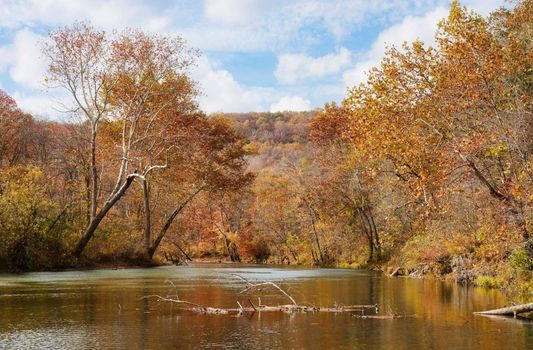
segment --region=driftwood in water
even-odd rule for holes
[[[398,315],[394,314],[386,315],[360,315],[354,314],[353,317],[364,319],[392,319],[405,318],[416,317],[416,315]]]
[[[401,267],[397,267],[397,268],[393,270],[393,271],[390,275],[390,277],[394,277],[398,276],[403,275],[403,268]]]
[[[221,308],[209,307],[186,301],[179,299],[178,295],[164,297],[157,295],[149,295],[140,299],[154,298],[160,302],[168,302],[178,306],[181,311],[186,311],[195,313],[206,314],[242,315],[246,313],[252,314],[256,312],[273,312],[296,313],[316,313],[320,312],[331,313],[352,313],[354,317],[362,318],[381,319],[391,319],[407,317],[414,317],[414,315],[396,315],[392,314],[378,315],[378,305],[349,305],[329,307],[320,307],[312,305],[299,305],[292,296],[275,283],[271,281],[252,282],[238,275],[232,275],[246,283],[247,287],[238,294],[246,293],[255,290],[261,291],[267,288],[273,288],[289,299],[292,304],[282,305],[263,305],[259,296],[258,303],[254,304],[249,297],[247,300],[249,305],[244,306],[237,300],[238,307],[232,308]],[[168,281],[174,286],[172,282]]]
[[[523,313],[533,312],[533,303],[527,303],[529,304],[524,304],[503,308],[491,310],[486,311],[476,312],[473,314],[488,315],[505,315],[516,316]]]
[[[377,313],[377,305],[354,305],[325,308],[312,306],[291,305],[293,304],[270,306],[260,304],[260,298],[257,305],[253,304],[248,300],[251,305],[249,306],[243,306],[239,301],[237,303],[239,307],[233,308],[223,308],[207,307],[197,304],[177,299],[178,298],[163,297],[156,295],[151,295],[143,298],[155,298],[159,301],[170,302],[180,305],[182,311],[187,311],[195,313],[208,314],[220,314],[241,315],[245,313],[264,312],[306,313],[325,312],[333,313],[352,312],[362,313],[364,315],[365,310],[370,310]],[[376,315],[367,315],[371,317]]]

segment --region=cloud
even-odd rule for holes
[[[270,88],[250,87],[243,86],[237,82],[231,73],[226,70],[219,68],[217,64],[209,61],[206,57],[201,57],[198,63],[198,67],[193,73],[193,77],[198,81],[203,92],[203,96],[200,97],[200,106],[205,112],[210,113],[223,111],[226,112],[237,112],[264,111],[268,103],[267,101],[272,98],[274,90]]]
[[[503,6],[509,7],[511,3],[510,1],[500,0],[468,0],[464,2],[467,7],[475,11],[480,14],[485,16],[496,9]]]
[[[0,46],[0,74],[3,74],[11,64],[13,61],[13,55],[12,48],[8,45],[4,46]]]
[[[15,100],[19,108],[25,112],[29,113],[36,117],[41,119],[58,120],[64,120],[70,116],[61,111],[63,106],[70,101],[70,97],[63,92],[57,91],[52,92],[36,91],[30,92],[16,91],[10,94]]]
[[[8,73],[11,80],[22,87],[32,89],[38,89],[43,87],[44,78],[46,70],[46,62],[41,52],[41,43],[45,38],[26,28],[23,28],[14,34],[12,42],[6,45],[0,47],[0,74]]]
[[[278,102],[274,103],[270,107],[270,112],[297,111],[304,111],[312,109],[310,101],[299,96],[283,96]]]
[[[364,28],[374,25],[384,26],[398,21],[407,15],[416,16],[440,5],[445,7],[450,0],[336,0],[332,1],[314,0],[176,0],[172,2],[137,0],[0,0],[0,27],[18,29],[23,26],[32,27],[43,26],[47,28],[70,24],[76,20],[89,20],[97,27],[108,30],[129,27],[137,27],[149,32],[168,33],[181,33],[195,45],[204,50],[239,51],[273,51],[280,52],[297,49],[303,50],[311,46],[321,45],[324,39],[339,43],[353,33]],[[505,0],[466,0],[467,4],[484,13],[502,4]]]
[[[357,61],[355,66],[343,73],[343,79],[346,86],[351,86],[365,81],[367,72],[373,67],[378,65],[386,51],[387,46],[393,45],[400,48],[404,41],[410,42],[418,39],[429,45],[435,45],[434,35],[437,24],[440,20],[448,14],[448,10],[443,7],[439,7],[421,16],[416,17],[412,16],[407,16],[401,22],[382,31],[372,45],[370,50],[363,54]]]
[[[163,8],[148,1],[138,0],[57,0],[20,0],[16,1],[0,0],[0,27],[11,28],[18,28],[22,26],[36,27],[40,25],[45,26],[54,26],[67,25],[77,20],[90,20],[95,26],[108,30],[127,27],[139,27],[151,32],[163,30],[174,20],[178,20],[179,11],[175,11],[172,17],[167,13],[173,8]]]
[[[320,57],[312,57],[305,54],[286,54],[279,56],[277,66],[274,74],[279,83],[286,84],[294,84],[301,81],[309,79],[326,77],[339,72],[352,62],[352,56],[349,50],[345,48],[342,48],[335,53],[328,54]]]
[[[231,73],[221,67],[219,63],[211,61],[204,56],[199,61],[197,69],[193,73],[193,78],[198,81],[203,91],[203,95],[200,99],[200,107],[207,113],[222,112],[257,112],[269,110],[273,112],[278,111],[285,111],[289,110],[294,111],[310,110],[313,108],[311,101],[302,97],[295,95],[284,89],[276,89],[268,87],[246,86],[238,83]],[[299,86],[299,90],[303,89]],[[307,90],[304,86],[303,90]]]
[[[11,49],[12,50],[10,62],[8,64],[10,67],[9,72],[13,81],[26,87],[34,89],[42,89],[46,70],[46,62],[41,51],[41,43],[44,38],[27,29],[22,29],[16,33]]]
[[[258,19],[267,6],[267,2],[259,0],[205,0],[204,5],[204,15],[209,21],[220,24],[227,25],[239,25],[248,24]]]
[[[337,43],[363,27],[367,27],[377,24],[381,25],[394,22],[410,13],[418,13],[432,7],[435,0],[422,1],[416,0],[337,0],[333,1],[313,0],[293,0],[289,1],[275,0],[205,0],[203,10],[207,22],[197,21],[196,25],[183,27],[178,24],[175,29],[180,32],[195,45],[207,50],[236,51],[244,52],[263,51],[285,52],[289,50],[303,51],[311,47],[319,47],[326,39]]]

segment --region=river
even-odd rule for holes
[[[184,267],[165,267],[137,269],[43,272],[14,275],[0,274],[0,349],[174,349],[178,348],[269,349],[479,349],[533,349],[533,323],[522,320],[473,316],[474,311],[506,306],[505,296],[498,291],[467,287],[425,279],[389,278],[377,272],[361,270],[284,267],[220,264],[194,264]],[[258,313],[238,317],[229,315],[204,315],[178,311],[174,305],[144,296],[178,294],[181,299],[207,306],[237,307],[236,301],[245,302],[248,297],[238,294],[244,284],[231,274],[238,274],[253,281],[272,280],[289,292],[300,305],[305,303],[321,306],[360,304],[378,304],[383,314],[415,315],[415,317],[392,319],[360,319],[347,314],[317,313],[312,314]],[[262,304],[276,304],[289,302],[272,291],[263,291]]]

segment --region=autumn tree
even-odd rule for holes
[[[152,257],[175,220],[197,195],[205,191],[218,197],[227,192],[235,192],[248,185],[253,179],[253,175],[246,171],[246,140],[235,131],[226,119],[219,117],[207,117],[201,113],[186,115],[176,113],[170,126],[171,138],[171,149],[168,155],[168,163],[169,171],[159,174],[155,180],[159,188],[153,189],[153,194],[143,188],[143,201],[145,217],[143,246],[148,258]],[[152,238],[153,225],[151,224],[153,211],[150,204],[153,196],[158,194],[160,198],[167,197],[168,207],[158,209],[158,215],[163,217],[162,225],[157,228],[158,232],[156,236]]]
[[[341,105],[326,106],[324,114],[315,120],[311,133],[321,147],[336,139],[352,148],[353,170],[359,168],[378,181],[366,184],[370,190],[379,191],[379,186],[390,174],[396,178],[396,190],[390,194],[394,198],[403,198],[404,203],[396,207],[416,215],[411,223],[421,232],[453,230],[442,226],[443,219],[465,221],[464,210],[453,205],[462,197],[461,206],[475,207],[480,216],[482,209],[474,203],[485,198],[484,193],[493,199],[494,231],[519,232],[524,243],[529,242],[531,213],[531,93],[528,89],[527,68],[531,61],[530,41],[526,39],[530,29],[531,1],[520,1],[512,10],[499,10],[487,19],[465,9],[457,2],[452,3],[449,16],[440,23],[436,38],[437,47],[433,48],[416,41],[400,48],[390,47],[379,66],[372,69],[366,82],[352,88]],[[476,237],[470,249],[477,250],[480,243]],[[468,226],[459,228],[461,232],[480,229]],[[339,167],[345,158],[340,157],[338,163]]]
[[[66,90],[72,98],[74,107],[68,111],[82,117],[82,122],[89,125],[89,140],[91,196],[90,222],[73,251],[74,256],[79,257],[102,220],[108,212],[125,193],[131,185],[135,178],[144,179],[154,170],[166,166],[165,162],[153,164],[149,158],[137,162],[142,168],[130,169],[134,154],[142,145],[148,147],[158,138],[156,125],[160,122],[159,117],[164,114],[168,107],[176,108],[176,103],[182,103],[184,109],[190,108],[192,98],[195,94],[194,84],[187,76],[187,68],[193,63],[195,52],[188,49],[182,39],[178,37],[173,38],[150,36],[134,31],[126,31],[115,36],[110,36],[103,32],[97,31],[85,23],[77,23],[72,26],[60,29],[50,33],[51,42],[45,45],[44,51],[49,59],[48,76],[48,83]],[[119,136],[120,152],[115,184],[99,210],[99,197],[104,195],[98,185],[103,175],[98,173],[97,144],[99,127],[104,120],[117,121],[121,128]],[[157,150],[156,155],[162,154],[166,150]]]

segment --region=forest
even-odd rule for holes
[[[200,54],[180,37],[155,35],[132,29],[108,34],[83,21],[52,31],[43,51],[48,61],[46,86],[67,93],[70,103],[61,107],[65,122],[44,121],[21,110],[14,99],[0,89],[0,270],[14,272],[103,266],[156,265],[201,260],[380,269],[389,274],[435,277],[501,289],[530,299],[533,295],[533,20],[533,0],[519,0],[509,9],[500,9],[484,17],[453,1],[448,17],[439,22],[434,48],[419,41],[389,47],[380,64],[369,71],[366,82],[350,87],[342,101],[326,103],[323,108],[305,112],[204,113],[197,103],[202,90],[189,74]]]

